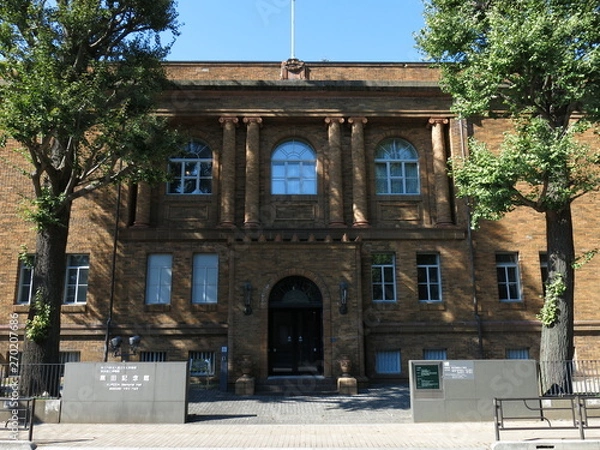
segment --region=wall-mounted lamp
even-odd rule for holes
[[[136,335],[129,338],[129,344],[131,352],[135,355],[137,352],[139,348],[141,340],[141,336]]]
[[[244,295],[243,298],[244,306],[244,310],[243,310],[245,315],[249,315],[252,314],[252,286],[251,284],[248,280],[243,286],[243,291]]]
[[[113,352],[113,356],[117,357],[120,356],[125,357],[131,355],[136,355],[140,345],[141,337],[137,335],[128,338],[130,353],[122,353],[122,346],[123,340],[121,336],[116,336],[109,340],[109,349]]]
[[[110,349],[113,353],[113,356],[120,356],[122,342],[122,338],[119,336],[113,337],[115,338],[110,339],[109,344]]]
[[[339,310],[340,314],[346,314],[348,311],[347,305],[348,299],[348,284],[346,281],[342,281],[339,285],[340,299],[340,303]]]

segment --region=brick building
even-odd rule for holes
[[[75,202],[69,245],[67,292],[62,312],[61,347],[65,360],[100,361],[105,357],[105,340],[122,337],[121,356],[108,351],[108,360],[192,360],[193,373],[218,377],[223,351],[227,349],[230,384],[240,375],[244,359],[249,360],[259,386],[283,376],[319,375],[310,379],[334,380],[341,372],[337,362],[346,355],[352,361],[352,374],[361,380],[380,381],[406,379],[409,359],[538,358],[540,326],[535,317],[541,306],[545,241],[544,218],[524,209],[515,211],[502,220],[470,233],[465,202],[456,198],[445,168],[448,157],[466,154],[469,134],[496,145],[506,125],[498,121],[458,122],[450,112],[450,98],[438,90],[437,73],[425,64],[306,63],[293,59],[280,63],[168,63],[167,70],[176,87],[165,95],[159,112],[190,134],[190,143],[166,162],[173,178],[167,184],[116,187]],[[8,316],[16,310],[24,323],[28,307],[30,270],[19,261],[19,253],[35,247],[34,234],[19,215],[17,205],[31,187],[16,171],[3,163],[0,181],[4,191],[0,204],[2,227],[1,308],[7,324],[1,328],[8,337]],[[576,354],[579,359],[599,359],[600,316],[592,296],[598,289],[598,257],[577,272],[576,301]],[[599,197],[590,194],[574,204],[577,250],[581,252],[600,247],[596,224]],[[3,149],[3,157],[20,166],[16,153]],[[135,355],[126,338],[140,336]],[[8,352],[7,338],[0,346],[2,356]]]

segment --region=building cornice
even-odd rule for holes
[[[365,92],[391,92],[418,91],[432,93],[444,96],[437,82],[405,80],[396,81],[356,80],[171,80],[174,90],[203,91],[244,91],[248,90],[255,91],[342,91]]]

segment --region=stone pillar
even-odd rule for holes
[[[225,227],[233,227],[235,220],[235,168],[236,170],[235,151],[236,142],[235,129],[238,122],[238,118],[234,116],[223,116],[218,119],[223,128],[223,145],[222,150],[220,179],[221,185],[221,199],[220,226]]]
[[[260,177],[259,154],[259,139],[260,135],[259,130],[263,119],[259,117],[244,117],[243,121],[247,126],[246,151],[246,174],[245,197],[245,208],[244,227],[253,228],[260,226],[259,215],[259,185]]]
[[[447,162],[445,140],[445,127],[450,121],[446,118],[429,118],[432,134],[433,162],[436,206],[436,226],[447,226],[453,224],[451,206],[449,179],[447,169]]]
[[[329,117],[324,120],[328,125],[329,159],[330,162],[328,170],[329,178],[329,225],[332,227],[345,227],[343,205],[342,164],[341,131],[341,126],[344,122],[344,119],[340,117]]]
[[[364,126],[367,122],[367,119],[363,117],[352,117],[347,120],[351,126],[351,143],[353,174],[353,227],[370,227],[367,217],[367,209],[368,201],[367,196],[366,167],[364,137]]]
[[[137,193],[135,211],[135,218],[133,226],[139,228],[146,228],[150,226],[151,204],[151,187],[146,181],[140,181],[137,186]]]

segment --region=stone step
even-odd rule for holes
[[[328,378],[320,376],[284,376],[270,377],[266,380],[257,383],[256,389],[257,393],[266,393],[288,395],[306,395],[317,394],[336,393],[337,389],[336,380],[332,378]]]

